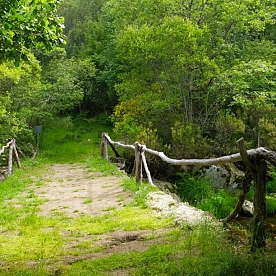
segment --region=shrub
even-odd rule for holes
[[[238,199],[236,195],[228,191],[220,189],[221,190],[213,190],[210,183],[205,179],[201,178],[197,178],[185,176],[181,176],[179,180],[176,183],[178,193],[182,201],[186,201],[190,204],[205,211],[209,212],[215,215],[219,219],[228,216],[235,206]]]
[[[215,191],[212,195],[195,206],[205,211],[207,211],[213,214],[219,219],[223,218],[229,215],[232,210],[233,210],[238,199],[239,198],[232,193],[228,191],[220,189],[220,190]]]
[[[176,158],[197,158],[206,156],[209,151],[210,147],[209,147],[207,139],[202,136],[201,131],[199,125],[193,124],[194,123],[184,124],[177,121],[171,129],[172,135],[172,141],[173,139],[172,145],[173,153]]]
[[[275,173],[273,173],[273,179],[267,182],[266,185],[266,191],[268,194],[275,193],[276,193],[276,184]]]
[[[266,205],[267,215],[272,215],[276,213],[276,198],[271,196],[266,196]]]
[[[211,186],[209,182],[202,178],[196,178],[180,175],[180,179],[176,182],[177,190],[177,192],[182,200],[183,201],[189,202],[190,204],[195,205],[199,202],[201,202],[212,194],[212,190]]]

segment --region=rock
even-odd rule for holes
[[[161,191],[156,192],[149,193],[146,199],[146,204],[162,216],[172,216],[175,222],[179,225],[186,225],[191,227],[200,224],[204,224],[207,222],[211,224],[218,225],[219,223],[212,215],[206,212],[189,205],[187,202],[179,202],[172,197],[172,196]]]
[[[111,163],[116,163],[117,167],[121,170],[124,170],[126,165],[125,164],[125,159],[121,157],[115,157],[109,156],[108,158]]]
[[[177,194],[177,188],[175,184],[169,182],[157,180],[158,179],[154,179],[153,181],[155,186],[157,186],[159,189],[167,194],[171,195],[173,198],[179,202],[181,201],[180,197]]]
[[[207,180],[211,182],[212,186],[213,187],[217,189],[221,189],[221,188],[230,190],[232,191],[236,189],[241,187],[242,181],[244,176],[244,172],[241,171],[232,164],[227,164],[225,165],[217,165],[219,166],[213,165],[211,166],[202,170],[202,173]]]
[[[251,202],[247,200],[245,200],[241,210],[240,213],[241,215],[246,216],[252,217],[254,212],[254,204]]]

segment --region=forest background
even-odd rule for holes
[[[271,0],[191,0],[187,1],[175,0],[75,0],[53,1],[32,0],[26,1],[3,1],[1,3],[1,20],[0,79],[0,143],[4,144],[7,138],[14,137],[21,148],[33,140],[33,127],[41,124],[44,130],[56,115],[90,118],[97,116],[103,121],[113,123],[115,132],[127,143],[139,141],[174,158],[198,158],[228,154],[236,150],[235,141],[243,136],[249,147],[257,147],[259,137],[270,150],[275,150],[276,134],[275,118],[276,112],[276,74],[275,70],[276,34],[276,2]]]

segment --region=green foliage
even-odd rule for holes
[[[49,111],[53,114],[63,114],[70,111],[74,110],[81,102],[83,98],[86,89],[86,85],[89,79],[94,74],[95,70],[94,66],[85,61],[70,59],[66,59],[64,60],[52,60],[43,70],[43,79],[42,77],[43,85],[43,104],[42,108]]]
[[[40,68],[34,57],[31,63],[21,63],[21,66],[17,67],[9,63],[4,63],[0,65],[0,95],[1,100],[0,109],[0,123],[1,121],[0,138],[0,142],[6,141],[6,139],[12,137],[16,138],[19,145],[21,146],[25,143],[30,143],[32,140],[32,129],[30,129],[34,118],[36,117],[36,107],[39,103],[40,82],[39,80]]]
[[[0,61],[5,61],[6,60],[13,59],[18,66],[21,59],[27,59],[29,54],[33,48],[39,48],[45,50],[51,50],[53,46],[64,44],[62,32],[64,27],[62,18],[57,16],[57,11],[60,1],[28,0],[29,1],[17,0],[2,0],[0,4],[0,19],[1,17],[0,26]]]
[[[88,116],[93,116],[105,112],[112,113],[113,109],[117,102],[117,96],[115,95],[114,86],[118,69],[115,61],[109,58],[114,50],[113,45],[109,45],[108,41],[109,33],[105,28],[103,22],[100,20],[101,16],[101,9],[106,0],[91,1],[85,0],[68,0],[63,2],[59,11],[65,18],[65,32],[67,36],[66,53],[66,58],[72,58],[90,61],[83,65],[83,75],[77,78],[81,77],[84,91],[84,96],[80,106],[82,112],[87,112]],[[92,65],[96,70],[91,75],[91,69]]]
[[[229,260],[229,262],[220,273],[219,275],[222,276],[235,275],[240,276],[244,276],[249,275],[256,276],[260,275],[261,276],[272,275],[276,273],[275,259],[272,255],[268,256],[264,256],[261,252],[253,256],[248,256],[244,258],[242,258],[239,256],[234,257],[233,259]]]
[[[186,201],[192,205],[198,208],[213,214],[219,219],[224,218],[229,215],[234,208],[237,201],[237,195],[225,190],[221,189],[217,190],[213,190],[210,183],[203,178],[190,177],[186,175],[182,175],[176,183],[178,193],[182,201]]]
[[[224,190],[221,189],[216,191],[209,197],[198,204],[196,206],[201,209],[205,211],[207,211],[213,214],[219,219],[221,219],[227,217],[231,212],[234,208],[237,202],[238,197],[232,193],[228,191]]]
[[[206,156],[209,150],[209,147],[207,139],[202,137],[200,129],[198,125],[190,123],[185,125],[185,124],[179,122],[175,122],[174,126],[171,128],[172,132],[172,143],[173,151],[175,158],[200,158]]]
[[[234,114],[230,114],[222,112],[220,112],[216,120],[215,125],[215,139],[214,144],[218,145],[217,146],[217,150],[216,151],[220,154],[228,154],[234,150],[236,149],[236,141],[242,137],[244,137],[245,131],[245,125],[243,121],[235,116]]]
[[[152,129],[157,129],[157,134],[164,144],[172,144],[172,136],[171,129],[177,121],[187,124],[199,125],[202,136],[207,136],[214,143],[213,152],[218,153],[217,148],[226,147],[222,151],[227,153],[233,149],[224,145],[234,143],[237,136],[244,134],[250,145],[255,146],[259,134],[267,140],[271,140],[270,146],[273,146],[273,119],[275,110],[273,101],[275,92],[275,72],[274,67],[275,45],[266,36],[264,30],[276,23],[272,13],[275,5],[268,1],[258,1],[252,5],[252,1],[237,1],[219,0],[209,2],[193,1],[192,5],[178,1],[160,1],[156,3],[124,0],[119,2],[115,1],[107,1],[103,8],[103,24],[112,35],[109,45],[116,46],[116,56],[111,52],[113,60],[120,65],[116,89],[120,102],[113,115],[117,126],[123,126],[125,136],[137,133],[140,124],[147,129],[147,121],[152,122]],[[223,116],[221,110],[228,111]],[[132,125],[128,130],[125,125]],[[198,154],[192,150],[192,155]]]
[[[176,182],[177,190],[177,192],[182,200],[182,201],[187,202],[193,205],[197,205],[204,200],[208,199],[212,194],[212,189],[210,183],[205,180],[205,179],[201,178],[197,178],[191,177],[184,175],[180,175],[180,179]]]
[[[267,194],[276,193],[276,172],[274,171],[270,171],[270,176],[271,180],[267,181],[266,186],[266,190]]]
[[[259,135],[264,139],[267,147],[274,148],[275,129],[273,120],[275,116],[275,38],[273,28],[275,24],[274,12],[275,4],[270,1],[240,1],[216,0],[211,2],[193,1],[192,5],[176,0],[160,0],[155,3],[150,1],[126,0],[122,1],[104,0],[95,1],[81,0],[51,1],[2,1],[2,48],[0,57],[17,59],[28,57],[34,64],[32,69],[25,64],[18,72],[10,66],[1,80],[0,119],[3,124],[3,132],[13,128],[12,134],[21,133],[18,137],[29,139],[33,124],[43,124],[44,128],[52,117],[58,113],[67,114],[86,114],[90,117],[100,113],[111,114],[117,103],[113,118],[117,133],[121,133],[127,141],[143,140],[148,145],[160,150],[165,149],[176,157],[200,157],[212,154],[227,153],[233,150],[236,138],[243,134],[249,146],[256,146]],[[62,19],[57,14],[57,8],[60,15],[65,17],[67,41],[65,59],[60,49],[43,56],[38,50],[49,49],[62,41]],[[34,50],[43,67],[41,80],[39,66],[29,52]],[[199,140],[198,148],[192,140]]]
[[[275,215],[276,213],[276,200],[275,196],[266,196],[266,207],[267,215]]]

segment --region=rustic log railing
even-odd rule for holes
[[[108,160],[108,143],[115,153],[116,157],[121,157],[115,147],[118,146],[134,150],[135,154],[134,170],[137,183],[141,183],[143,175],[142,170],[145,170],[148,180],[151,185],[154,185],[146,162],[145,153],[148,153],[159,157],[164,161],[170,164],[177,165],[191,165],[206,166],[230,163],[234,163],[239,161],[243,161],[246,167],[246,171],[242,190],[235,208],[231,214],[226,218],[222,220],[225,223],[229,222],[234,219],[241,209],[245,199],[246,195],[249,191],[252,180],[255,188],[254,200],[253,231],[253,236],[251,246],[251,251],[255,252],[257,248],[265,247],[266,243],[266,232],[265,228],[266,208],[266,202],[265,198],[266,194],[266,185],[267,161],[276,167],[276,153],[268,150],[262,147],[255,149],[246,150],[245,144],[243,138],[242,138],[237,141],[239,153],[216,158],[202,159],[172,159],[166,156],[163,152],[159,152],[148,148],[144,145],[142,145],[137,142],[133,145],[127,145],[117,142],[112,141],[107,133],[102,133],[102,157]]]
[[[12,173],[13,162],[13,158],[14,156],[18,167],[21,168],[21,164],[19,158],[17,149],[16,144],[16,142],[14,138],[10,139],[8,139],[8,141],[6,145],[1,147],[3,148],[0,151],[0,155],[1,155],[6,151],[4,150],[9,149],[8,167],[7,172],[7,176],[11,175]]]

